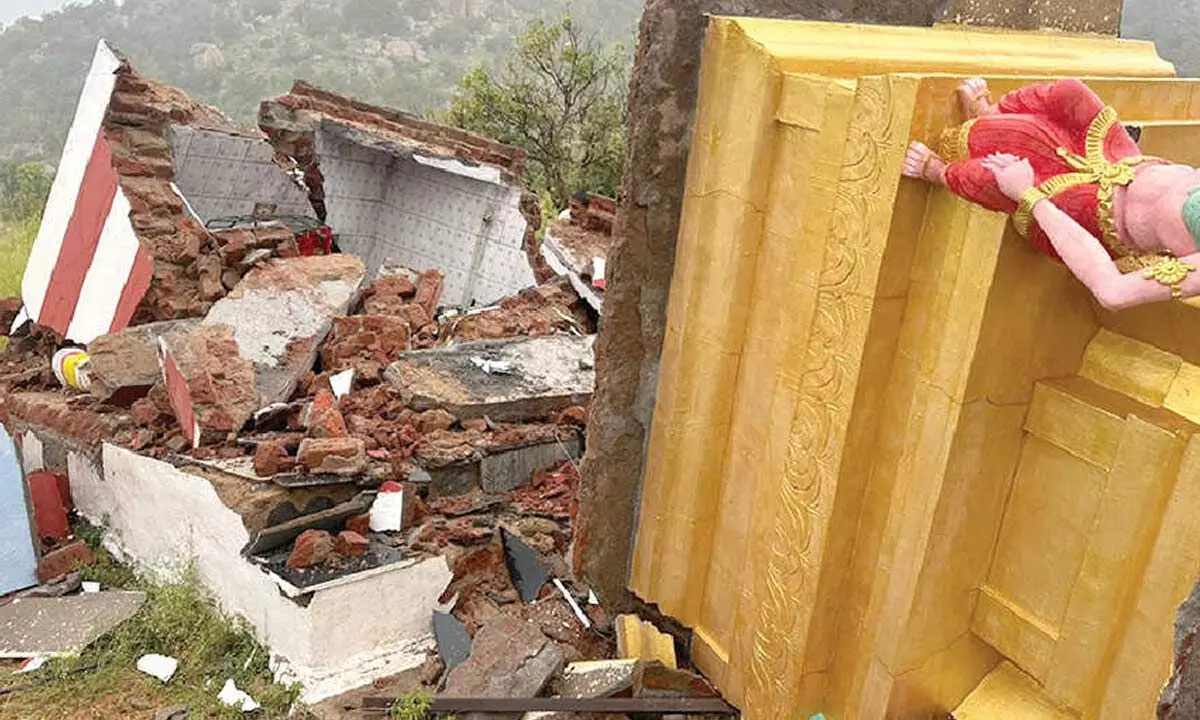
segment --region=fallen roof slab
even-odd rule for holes
[[[0,658],[24,658],[40,656],[63,656],[76,655],[92,643],[135,614],[145,601],[145,593],[110,591],[55,598],[32,598],[18,599],[0,608]]]
[[[399,390],[405,403],[416,411],[443,408],[461,419],[486,417],[497,422],[516,422],[543,418],[569,407],[586,404],[593,391],[595,380],[593,357],[593,337],[550,336],[530,339],[468,343],[446,350],[415,351],[403,354],[386,372],[387,379]]]

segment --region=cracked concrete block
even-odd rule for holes
[[[431,350],[406,353],[386,371],[386,377],[399,391],[405,404],[417,411],[443,407],[461,420],[486,417],[498,423],[542,419],[557,411],[588,403],[594,386],[593,337],[551,336],[527,339],[466,343],[447,350]]]
[[[358,294],[366,273],[362,261],[352,255],[301,257],[273,262],[253,269],[232,292],[213,306],[204,321],[205,325],[224,324],[232,326],[241,357],[254,365],[256,377],[255,384],[264,405],[285,401],[290,397],[302,375],[312,369],[319,346],[331,329],[334,319],[345,315]]]

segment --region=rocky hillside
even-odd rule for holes
[[[470,66],[500,58],[508,51],[522,26],[531,18],[567,13],[602,38],[631,44],[642,0],[96,0],[86,5],[73,4],[35,20],[18,20],[0,33],[0,159],[57,159],[83,78],[98,38],[104,37],[133,59],[137,68],[149,76],[179,86],[200,101],[213,104],[242,119],[253,119],[259,100],[282,94],[297,77],[372,101],[418,112],[443,105],[453,85]]]

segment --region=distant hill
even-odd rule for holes
[[[552,17],[565,12],[602,38],[632,45],[643,0],[123,0],[95,0],[8,25],[0,34],[0,158],[57,160],[80,88],[98,38],[105,38],[130,57],[138,71],[176,86],[240,119],[252,121],[260,100],[284,93],[297,77],[371,101],[416,112],[444,105],[454,83],[473,65],[505,56],[523,25],[533,17]],[[0,0],[4,15],[41,12],[59,4],[58,0]]]

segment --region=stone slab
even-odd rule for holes
[[[532,623],[514,617],[500,617],[484,626],[476,635],[469,659],[449,673],[443,693],[445,697],[466,698],[533,698],[540,693],[550,678],[563,666],[564,652]]]
[[[328,256],[302,257],[276,261],[253,269],[229,295],[215,304],[204,320],[205,325],[223,324],[232,325],[241,356],[255,365],[256,386],[264,406],[287,400],[295,389],[299,378],[311,369],[316,359],[318,347],[330,330],[334,319],[345,315],[358,294],[366,272],[361,260],[353,256],[336,254]]]
[[[405,403],[416,411],[442,408],[462,419],[487,417],[499,423],[541,419],[568,407],[586,404],[590,399],[595,382],[593,351],[594,336],[577,337],[553,336],[528,339],[466,343],[453,348],[406,353],[386,371],[386,377],[400,392]]]
[[[581,442],[577,437],[564,442],[542,443],[486,456],[479,461],[480,484],[485,492],[498,494],[508,492],[531,481],[534,473],[538,470],[580,456]]]
[[[76,655],[92,643],[135,614],[145,601],[145,594],[138,592],[112,591],[56,598],[38,598],[18,599],[0,608],[0,658],[26,658],[40,655],[57,656]]]
[[[162,377],[159,358],[158,338],[171,333],[187,333],[200,325],[201,319],[184,319],[146,324],[132,327],[119,332],[98,337],[88,345],[89,363],[88,367],[91,379],[90,392],[97,397],[112,404],[126,406],[145,395]]]

